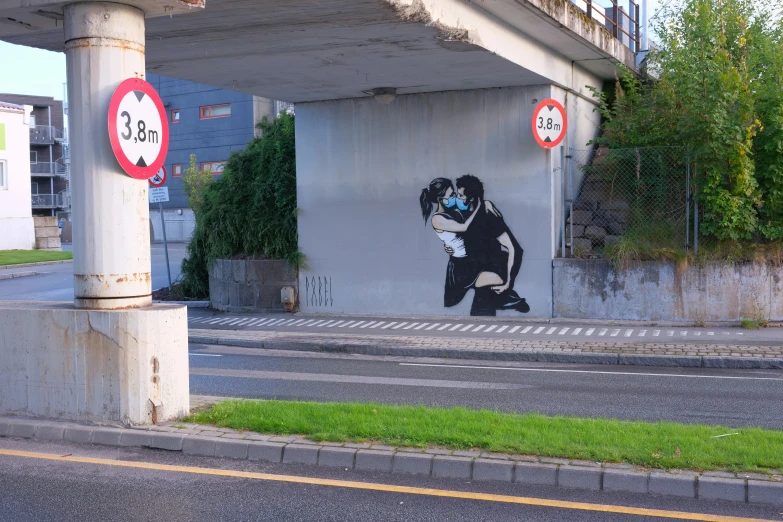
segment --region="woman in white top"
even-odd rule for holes
[[[497,273],[484,270],[480,263],[466,251],[461,233],[466,232],[477,213],[486,205],[488,211],[494,210],[485,203],[478,200],[475,209],[467,219],[463,219],[462,214],[455,208],[458,204],[452,181],[446,178],[436,178],[421,192],[420,203],[425,224],[431,218],[431,223],[438,237],[442,240],[447,251],[451,252],[448,263],[444,297],[444,307],[453,307],[463,299],[469,289],[492,285],[503,280]]]

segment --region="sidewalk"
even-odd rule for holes
[[[261,330],[195,329],[191,327],[189,331],[189,343],[214,344],[276,350],[284,350],[443,358],[591,364],[607,364],[748,369],[783,369],[783,343],[772,345],[761,343],[734,344],[740,339],[732,338],[733,344],[676,342],[663,338],[658,342],[645,342],[623,337],[590,340],[541,338],[537,339],[514,337],[469,337],[464,335],[436,336],[425,334],[392,334],[344,333],[338,330],[311,333],[299,331]]]

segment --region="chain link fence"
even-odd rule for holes
[[[679,147],[647,147],[643,148],[617,149],[571,150],[566,167],[566,211],[568,215],[564,233],[566,247],[564,257],[657,258],[668,248],[672,253],[687,249],[689,238],[688,162],[686,150]]]

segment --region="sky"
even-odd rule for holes
[[[63,85],[66,81],[65,57],[64,53],[59,53],[15,45],[0,41],[0,62],[4,73],[0,75],[0,92],[20,94],[48,96],[63,100]],[[668,0],[649,0],[648,12],[651,18],[661,5],[668,3]],[[607,0],[597,0],[597,3],[605,4]]]

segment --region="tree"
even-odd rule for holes
[[[195,154],[191,154],[189,167],[184,170],[182,177],[183,187],[188,199],[189,206],[193,210],[194,214],[198,213],[204,198],[204,194],[213,180],[213,175],[210,167],[206,165],[204,169],[199,169],[197,165],[197,159]]]

